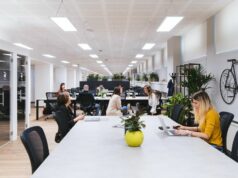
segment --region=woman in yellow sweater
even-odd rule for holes
[[[195,121],[199,124],[198,127],[192,127],[180,126],[177,131],[177,134],[182,135],[186,135],[195,137],[199,137],[203,139],[216,148],[220,150],[222,150],[222,141],[220,123],[219,115],[213,106],[212,107],[211,101],[207,93],[203,91],[199,91],[192,96],[192,104],[194,112],[195,117]]]

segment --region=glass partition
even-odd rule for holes
[[[18,135],[21,134],[25,127],[25,98],[26,100],[25,94],[26,89],[25,91],[26,81],[25,83],[26,76],[25,78],[26,70],[25,72],[26,64],[26,57],[21,55],[17,55],[17,77],[18,81],[17,86],[17,101],[18,99],[17,106],[17,110],[18,128]]]
[[[9,135],[10,135],[10,91],[10,62],[12,54],[9,52],[0,50],[0,146],[8,142],[10,139]]]

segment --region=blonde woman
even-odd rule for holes
[[[203,139],[216,148],[220,150],[222,150],[222,141],[220,123],[219,115],[213,106],[212,107],[211,101],[207,93],[203,91],[199,91],[192,96],[192,104],[194,112],[195,117],[195,121],[199,124],[198,127],[190,127],[180,126],[178,131],[177,129],[177,134],[182,135],[186,135],[195,137],[199,137]]]
[[[159,104],[159,100],[155,93],[154,93],[152,89],[149,85],[145,85],[144,88],[144,92],[148,97],[148,105],[149,105],[147,109],[147,113],[150,115],[155,115],[160,113],[157,113],[157,107]]]

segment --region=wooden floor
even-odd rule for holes
[[[18,137],[18,141],[8,142],[0,147],[0,178],[29,178],[31,175],[31,167],[29,159],[24,147],[23,146],[19,138]],[[30,121],[31,126],[36,125],[40,125],[44,130],[46,134],[47,139],[50,151],[58,144],[54,142],[54,137],[57,130],[57,126],[56,122],[52,119],[49,119],[45,121],[44,117],[41,117],[40,120],[36,121],[35,118],[35,108],[32,108],[31,117],[31,123]],[[42,111],[39,112],[42,113]]]

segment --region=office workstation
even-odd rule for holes
[[[116,1],[56,0],[32,1],[26,0],[16,1],[0,1],[1,11],[0,26],[0,177],[23,178],[50,177],[96,177],[131,177],[135,176],[140,177],[231,177],[236,174],[237,165],[238,129],[237,93],[238,87],[237,72],[238,50],[237,34],[238,26],[236,9],[238,8],[238,0],[190,1],[164,1],[144,0],[136,1],[128,0]],[[141,129],[144,134],[144,141],[140,147],[129,147],[124,140],[126,133],[119,125],[122,118],[136,117],[137,113],[147,126]],[[45,135],[48,150],[36,166],[32,162],[26,144],[23,140],[23,133],[29,142]],[[170,137],[164,135],[158,118],[162,115],[168,116],[168,126],[181,126],[178,132],[182,137]],[[168,172],[166,166],[172,161],[174,171]],[[93,163],[94,172],[90,171],[89,162]],[[92,122],[86,121],[90,117],[94,118]],[[68,156],[64,160],[63,150]],[[31,133],[33,127],[33,135],[26,136]],[[131,162],[136,160],[137,166]],[[179,162],[184,161],[184,167]],[[37,125],[41,128],[34,130]],[[116,169],[109,169],[112,165]],[[204,108],[203,112],[198,110]]]

